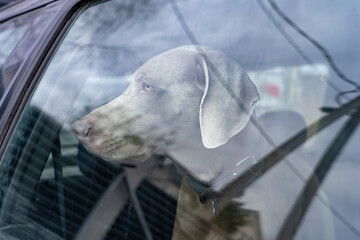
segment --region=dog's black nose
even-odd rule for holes
[[[72,126],[72,129],[74,133],[75,133],[77,137],[89,137],[91,135],[92,131],[92,127],[87,124],[86,122],[79,120],[80,121],[76,121]]]

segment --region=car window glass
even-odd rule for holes
[[[7,29],[3,31],[1,31],[0,35],[1,47],[2,45],[1,53],[1,57],[0,64],[2,65],[7,57],[25,32],[25,28],[23,26],[19,26],[21,27],[18,27]]]
[[[23,25],[25,23],[19,24],[14,23],[14,21],[9,21],[11,22],[4,23],[0,25],[0,41],[1,45],[0,54],[0,67],[2,66],[6,59],[19,41],[25,32],[27,27]],[[3,92],[5,87],[4,72],[5,71],[1,70],[0,83],[0,96],[1,96]]]
[[[279,9],[262,1],[230,1],[226,4],[210,0],[205,4],[201,1],[110,1],[88,6],[81,12],[62,41],[39,81],[16,127],[1,163],[1,232],[22,239],[26,232],[31,240],[41,231],[45,239],[73,239],[83,233],[105,239],[158,239],[282,239],[356,239],[360,230],[352,223],[359,219],[357,203],[360,195],[352,189],[360,180],[355,171],[359,132],[356,128],[359,114],[357,83],[350,79],[359,75],[356,41],[353,31],[358,25],[357,3],[334,1],[330,4],[325,1],[290,3],[279,1]],[[121,195],[117,205],[119,212],[110,203],[102,219],[92,219],[117,180]],[[280,8],[295,22],[281,18]],[[302,33],[293,22],[302,26],[308,35]],[[334,36],[331,26],[341,32]]]
[[[13,18],[0,24],[0,98],[9,86],[13,78],[24,59],[28,56],[28,52],[36,42],[36,41],[41,35],[44,29],[44,26],[50,21],[48,21],[52,16],[53,11],[51,3],[45,7],[34,10]]]

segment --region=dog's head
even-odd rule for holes
[[[222,52],[199,46],[183,46],[153,57],[140,67],[134,73],[128,80],[128,86],[124,93],[109,103],[98,108],[73,124],[73,131],[78,139],[92,152],[107,160],[118,161],[130,158],[137,160],[143,160],[155,150],[165,151],[173,146],[181,143],[198,131],[204,147],[211,149],[222,145],[244,128],[253,112],[254,103],[259,99],[256,87],[238,64],[225,56]]]

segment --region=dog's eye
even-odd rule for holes
[[[148,91],[152,90],[153,86],[149,84],[145,83],[142,83],[142,85],[141,90],[145,92],[149,92]]]

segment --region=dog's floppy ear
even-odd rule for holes
[[[201,133],[203,145],[207,148],[215,148],[224,144],[231,138],[243,129],[249,120],[253,112],[254,105],[259,99],[257,88],[240,66],[233,60],[228,58],[220,51],[209,50],[200,55],[198,62],[202,69],[204,74],[202,75],[205,83],[204,92],[201,100],[199,116]]]

